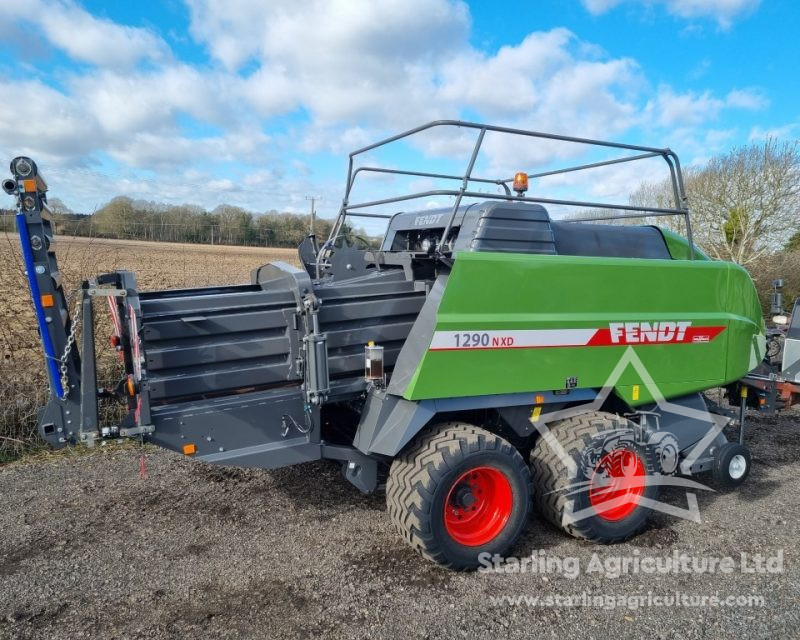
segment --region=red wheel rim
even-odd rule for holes
[[[629,449],[618,449],[606,454],[599,462],[591,478],[589,490],[589,501],[602,519],[610,521],[619,521],[629,516],[634,512],[645,489],[645,468],[639,456]]]
[[[498,536],[510,518],[513,507],[513,491],[507,476],[496,468],[485,466],[471,469],[461,474],[451,487],[446,498],[444,508],[444,522],[447,533],[456,542],[465,546],[478,546],[488,543]]]

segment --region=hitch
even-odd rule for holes
[[[21,156],[12,160],[10,167],[13,177],[2,181],[3,190],[16,198],[16,222],[25,271],[42,345],[49,386],[49,400],[37,415],[40,436],[56,449],[79,441],[91,447],[96,439],[147,433],[146,427],[133,425],[138,421],[145,424],[149,423],[149,407],[139,408],[136,398],[128,398],[129,416],[123,426],[99,427],[98,399],[111,395],[97,386],[93,299],[100,297],[107,299],[113,312],[127,318],[127,308],[118,302],[128,298],[126,272],[119,272],[84,281],[74,294],[74,301],[66,295],[54,248],[54,230],[51,211],[47,203],[47,185],[33,159]],[[130,339],[126,326],[120,339],[120,352],[129,350]],[[134,366],[129,354],[123,353],[127,374],[132,373]]]

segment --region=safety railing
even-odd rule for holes
[[[695,258],[690,218],[679,159],[673,151],[667,148],[659,148],[548,133],[454,120],[441,120],[428,123],[358,149],[349,154],[346,188],[340,209],[327,241],[320,248],[317,259],[318,266],[323,265],[326,252],[334,245],[348,217],[389,219],[393,214],[362,210],[411,200],[441,196],[453,196],[454,203],[441,237],[443,245],[438,251],[440,256],[449,252],[450,247],[445,246],[463,198],[475,198],[578,207],[625,212],[619,215],[570,218],[568,222],[586,222],[638,218],[646,216],[678,216],[684,219],[690,258]],[[671,208],[596,202],[514,194],[508,186],[515,178],[487,178],[473,174],[487,131],[532,139],[540,139],[572,143],[636,153],[590,163],[575,165],[527,175],[529,179],[534,179],[661,157],[667,163],[675,206]],[[463,174],[440,173],[368,166],[357,166],[357,159],[366,153],[432,129],[449,127],[474,130],[478,133]],[[374,200],[352,203],[350,199],[356,179],[364,173],[373,173],[456,181],[460,183],[457,188],[426,190]],[[503,188],[503,193],[489,193],[470,190],[473,185],[490,184]]]

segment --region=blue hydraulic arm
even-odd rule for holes
[[[30,291],[45,358],[45,363],[50,389],[50,399],[39,415],[39,431],[43,439],[57,448],[80,438],[85,416],[96,429],[95,409],[84,400],[82,409],[82,365],[77,346],[68,342],[73,323],[80,319],[70,317],[63,285],[56,258],[53,222],[47,202],[47,184],[39,174],[36,162],[22,155],[11,161],[12,178],[4,180],[2,185],[5,192],[15,197],[17,209],[16,220],[27,281]],[[92,395],[96,395],[95,382],[90,382]]]
[[[26,274],[31,294],[44,351],[51,387],[56,396],[63,399],[65,395],[60,376],[59,364],[60,360],[56,354],[50,334],[42,301],[42,297],[36,276],[36,270],[25,214],[21,212],[16,215],[16,221],[20,239],[21,249]]]

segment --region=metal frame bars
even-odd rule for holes
[[[453,196],[455,201],[443,233],[442,242],[446,243],[463,197],[469,197],[627,211],[633,211],[656,216],[682,216],[686,224],[686,234],[690,249],[690,258],[695,258],[691,226],[679,159],[673,151],[667,148],[659,148],[554,134],[454,120],[440,120],[427,123],[356,150],[349,154],[346,188],[341,207],[328,239],[322,246],[316,261],[322,262],[324,252],[332,246],[339,234],[347,216],[371,218],[390,218],[391,214],[364,213],[355,210],[433,196]],[[658,157],[662,157],[668,166],[675,204],[674,208],[646,207],[628,204],[607,204],[586,201],[511,195],[508,185],[513,179],[494,179],[471,175],[488,131],[537,139],[553,140],[599,147],[639,152],[637,154],[531,174],[532,179]],[[470,129],[478,132],[466,169],[462,175],[382,168],[373,166],[355,166],[356,157],[373,150],[437,127],[452,127]],[[350,198],[356,178],[361,172],[368,172],[461,181],[460,188],[431,190],[352,204]],[[504,188],[504,194],[483,193],[469,190],[469,183],[493,184]],[[633,214],[615,216],[569,220],[573,222],[582,222],[643,217]]]

